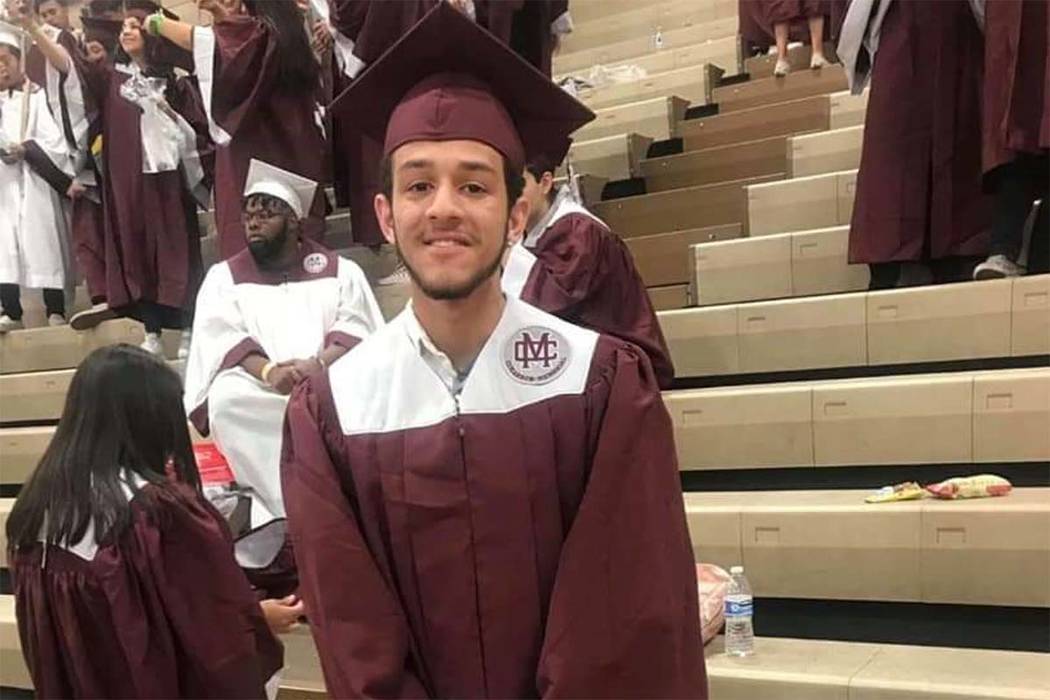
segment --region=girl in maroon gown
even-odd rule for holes
[[[21,645],[38,698],[105,697],[204,698],[264,698],[266,686],[281,666],[283,654],[233,554],[233,544],[223,517],[203,498],[181,399],[181,382],[177,374],[154,356],[126,344],[97,349],[81,364],[72,381],[61,421],[38,467],[23,488],[6,523]]]

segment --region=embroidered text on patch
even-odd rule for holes
[[[516,380],[525,384],[538,385],[549,383],[558,377],[568,365],[570,358],[570,351],[568,343],[561,335],[551,329],[535,326],[531,326],[523,329],[512,335],[504,344],[502,355],[503,364],[508,373]]]

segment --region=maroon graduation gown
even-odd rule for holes
[[[994,0],[986,3],[985,36],[985,60],[983,94],[983,169],[986,174],[1013,160],[1021,153],[1045,154],[1047,146],[1045,139],[1041,142],[1041,132],[1047,119],[1047,108],[1050,55],[1048,48],[1050,17],[1046,0]]]
[[[456,398],[423,359],[409,327],[415,322],[411,308],[292,394],[286,418],[282,472],[283,489],[305,603],[331,697],[676,697],[705,698],[706,686],[695,579],[670,422],[648,363],[633,346],[568,324],[519,301],[512,299]]]
[[[811,42],[807,21],[810,17],[823,15],[825,20],[824,31],[825,40],[837,38],[839,29],[844,18],[847,4],[846,0],[738,0],[739,31],[746,46],[750,46],[763,51],[775,44],[774,25],[786,22],[790,24],[789,41]]]
[[[983,38],[966,0],[911,0],[892,3],[885,17],[873,68],[849,243],[850,263],[878,263],[986,255],[988,251],[989,200],[982,194],[981,167],[981,94]]]
[[[524,242],[525,249],[536,257],[518,296],[524,301],[572,323],[627,340],[642,349],[650,360],[659,386],[664,389],[670,388],[674,379],[674,368],[667,345],[645,286],[635,267],[632,256],[623,241],[590,214],[572,211],[555,219],[534,241],[530,235]],[[512,259],[504,276],[517,268]],[[516,292],[505,283],[504,288],[509,293]]]
[[[279,84],[278,46],[274,31],[264,23],[248,15],[236,15],[214,25],[215,43],[212,96],[212,118],[231,138],[230,143],[216,148],[215,215],[222,259],[228,258],[247,247],[241,218],[243,195],[250,159],[256,158],[317,181],[324,181],[326,144],[316,118],[317,97],[316,86],[283,86]],[[327,206],[323,190],[318,190],[304,228],[306,236],[323,239]]]
[[[140,108],[120,94],[120,87],[130,76],[109,65],[89,64],[81,63],[83,88],[99,106],[103,140],[103,197],[105,252],[105,297],[112,308],[129,307],[139,301],[154,302],[174,311],[192,306],[202,273],[197,204],[188,190],[180,169],[157,173],[143,173],[142,143],[140,136]],[[211,176],[213,149],[207,135],[207,122],[197,84],[191,76],[170,81],[166,96],[169,105],[192,126],[197,136],[197,147],[207,176]]]
[[[19,637],[38,698],[265,698],[264,685],[282,665],[283,650],[267,626],[257,602],[233,556],[233,546],[222,516],[189,488],[170,484],[163,486],[147,485],[131,500],[132,524],[114,543],[101,546],[90,562],[61,547],[41,545],[11,553]]]

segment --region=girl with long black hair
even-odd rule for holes
[[[203,497],[181,400],[182,389],[179,375],[149,353],[125,344],[98,349],[86,358],[72,379],[63,414],[49,447],[15,503],[7,520],[8,560],[13,576],[19,634],[37,697],[263,698],[266,684],[281,666],[282,651],[233,555],[233,544],[223,518]]]
[[[256,158],[315,181],[325,181],[326,148],[322,125],[320,69],[305,28],[305,16],[294,0],[244,0],[239,6],[226,0],[199,0],[199,7],[212,13],[215,21],[211,27],[198,27],[157,14],[149,18],[147,29],[193,53],[194,71],[200,84],[212,136],[218,146],[216,153],[215,216],[221,255],[224,260],[244,249],[245,241],[241,213],[243,196],[250,160]],[[315,240],[323,236],[327,203],[322,189],[318,191],[304,224],[304,235]]]

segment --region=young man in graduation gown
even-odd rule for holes
[[[985,186],[995,197],[989,257],[974,269],[974,279],[991,279],[1050,271],[1050,193],[1048,189],[1048,157],[1050,113],[1047,102],[1050,98],[1050,10],[1045,0],[995,0],[984,4],[985,51],[982,128],[983,144],[982,160]],[[1037,198],[1041,201],[1034,223],[1026,264],[1020,260],[1025,223]]]
[[[968,0],[921,0],[883,3],[855,0],[848,12],[838,49],[851,77],[854,92],[859,92],[869,69],[871,82],[849,239],[849,263],[870,265],[872,289],[927,283],[969,280],[976,262],[988,254],[989,245],[990,200],[981,191],[981,109],[980,100],[983,39]]]
[[[42,288],[49,325],[65,324],[64,289],[69,285],[71,264],[67,222],[62,195],[72,173],[70,157],[60,129],[49,109],[44,89],[26,78],[23,72],[23,46],[29,46],[22,29],[6,23],[0,23],[0,212],[0,328],[0,334],[24,328],[20,288]]]
[[[245,244],[241,222],[241,201],[250,159],[257,158],[317,181],[323,180],[326,146],[319,103],[320,73],[303,24],[303,16],[293,0],[244,0],[245,12],[230,13],[221,0],[211,0],[201,3],[216,19],[210,27],[198,27],[157,15],[149,21],[150,30],[193,52],[193,71],[197,77],[208,116],[211,135],[216,144],[215,214],[221,254],[224,260],[244,249]],[[321,189],[309,207],[303,233],[319,241],[324,236],[327,202]]]
[[[575,200],[569,186],[553,192],[553,171],[565,156],[570,142],[566,139],[553,154],[537,158],[526,166],[524,195],[530,203],[528,224],[521,240],[509,248],[502,278],[503,292],[575,324],[630,341],[647,354],[660,387],[669,388],[674,379],[674,369],[669,352],[645,286],[636,269],[630,252],[619,237],[609,230],[608,226]]]
[[[210,435],[229,463],[239,487],[244,491],[247,516],[234,524],[237,558],[254,584],[270,597],[280,598],[295,591],[295,564],[285,541],[285,511],[281,495],[279,467],[282,426],[289,393],[298,382],[329,365],[359,341],[382,325],[382,317],[361,269],[302,235],[302,228],[318,183],[254,159],[249,170],[244,207],[246,250],[211,267],[198,294],[193,343],[186,372],[185,408],[200,434]]]
[[[694,568],[676,464],[671,424],[646,355],[625,341],[575,326],[501,293],[499,266],[508,239],[525,229],[528,202],[518,197],[526,153],[541,151],[547,138],[563,138],[594,115],[457,11],[442,5],[429,14],[341,96],[337,106],[385,147],[387,192],[376,198],[376,215],[412,275],[412,302],[399,317],[294,391],[286,419],[281,478],[304,599],[329,692],[334,697],[706,697],[706,686]]]

